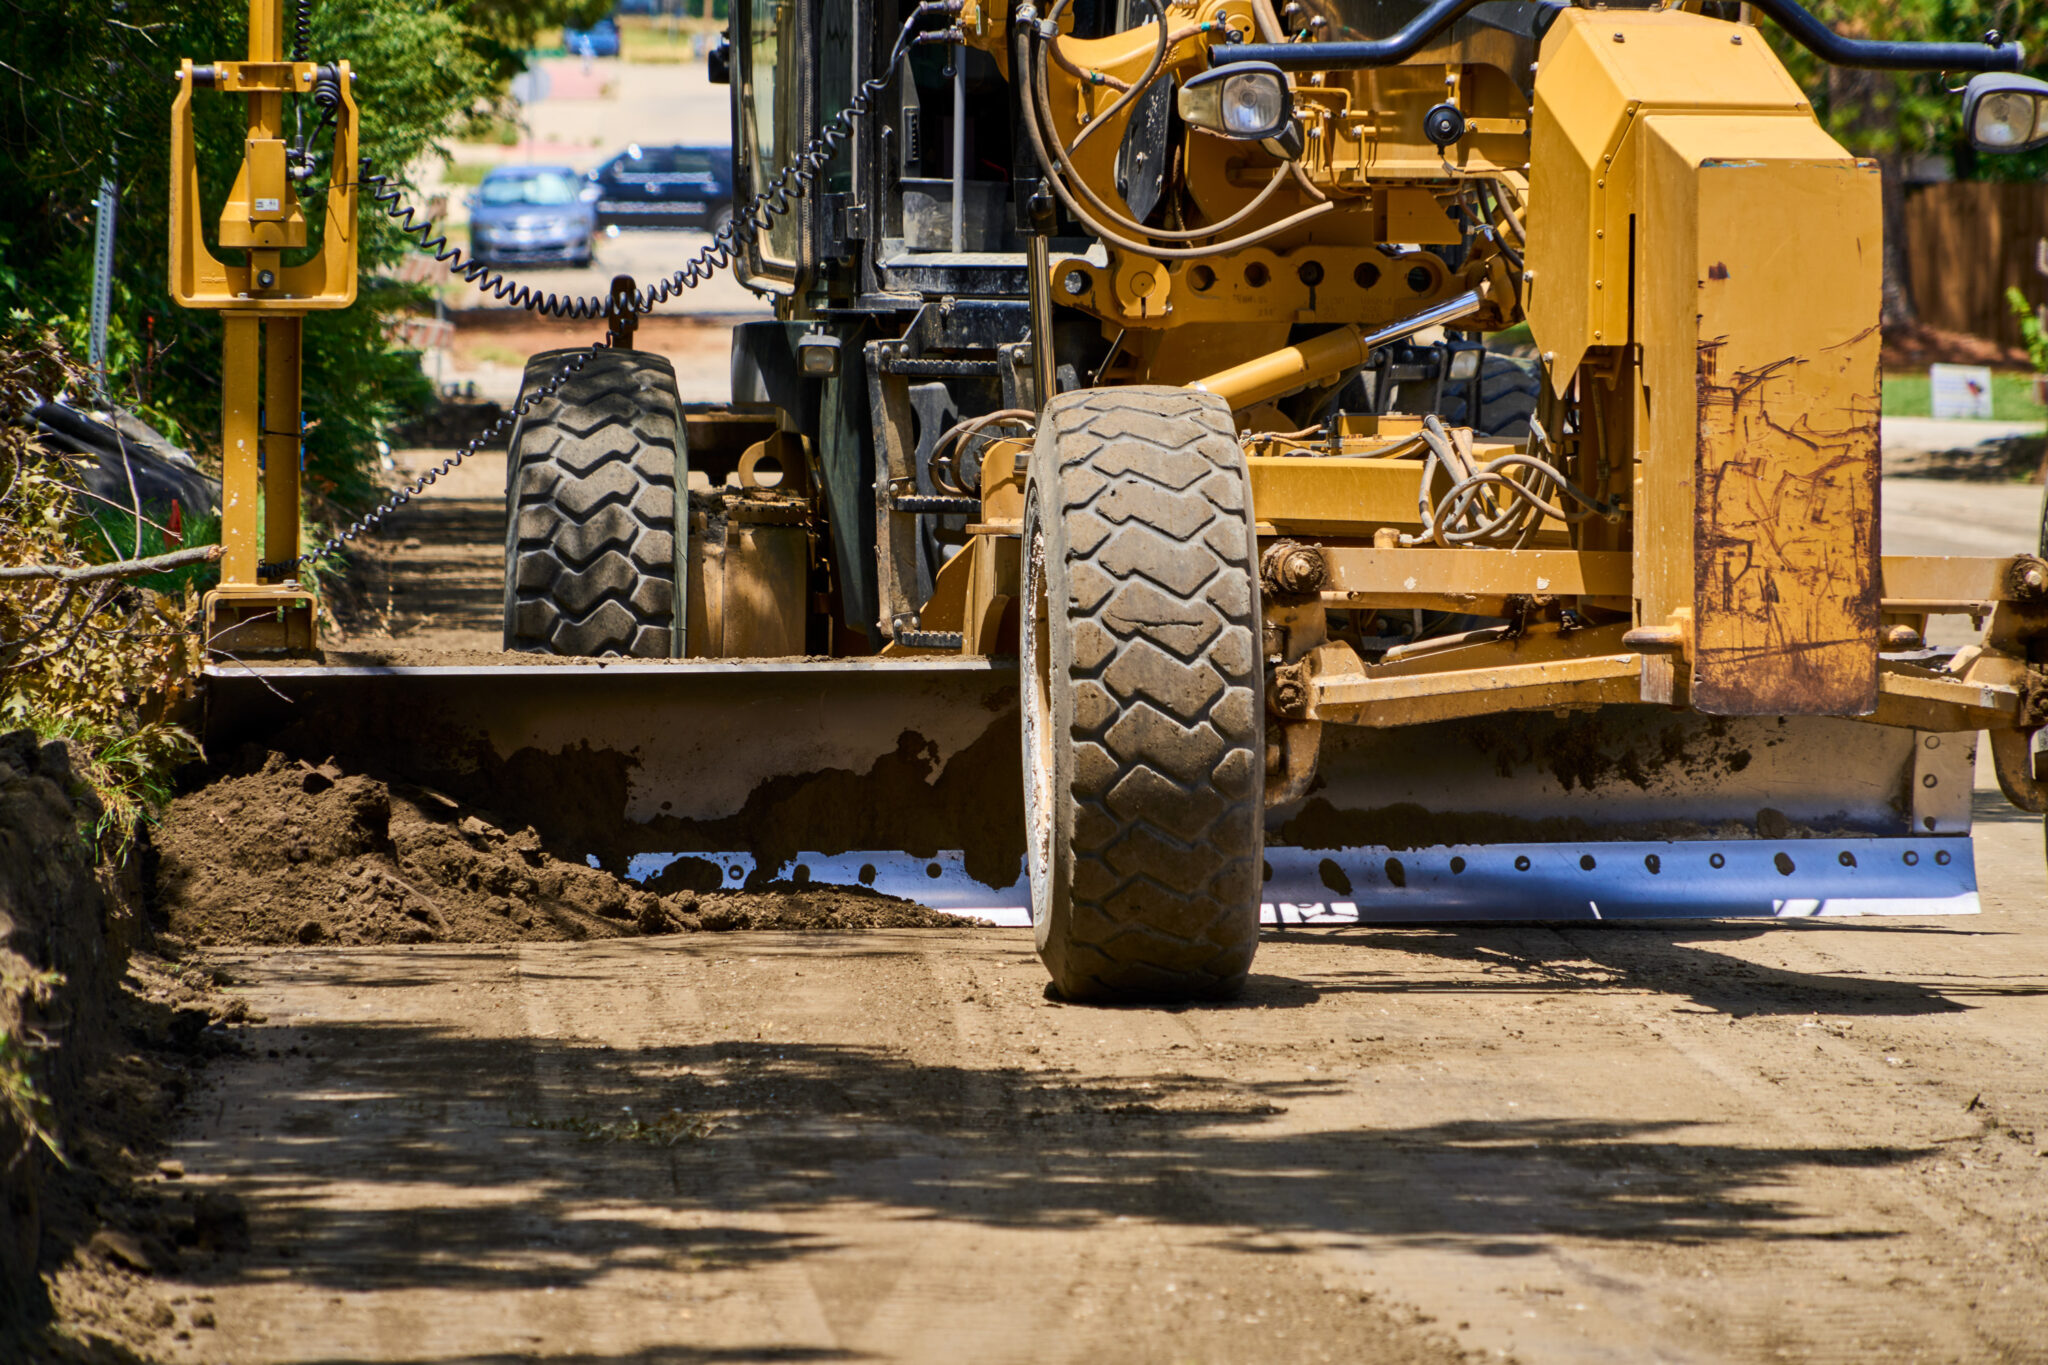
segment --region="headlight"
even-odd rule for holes
[[[1223,84],[1221,103],[1223,131],[1235,137],[1253,139],[1273,135],[1288,110],[1288,93],[1283,81],[1268,73],[1233,71],[1227,74]]]
[[[1266,63],[1239,63],[1207,72],[1184,83],[1176,99],[1181,117],[1192,126],[1235,139],[1260,140],[1277,137],[1291,124],[1293,115],[1291,93],[1285,75],[1278,68]]]
[[[1972,79],[1965,91],[1963,120],[1969,141],[1978,150],[1990,153],[2015,153],[2048,144],[2048,83],[2029,77],[2003,73],[1983,73]]]
[[[1973,134],[1976,141],[1988,147],[2001,148],[2017,146],[2029,140],[2033,131],[2035,115],[2035,100],[2031,95],[2017,92],[1992,94],[1983,100],[1978,108]]]

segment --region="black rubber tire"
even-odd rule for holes
[[[1481,436],[1520,436],[1529,434],[1529,421],[1541,396],[1542,378],[1538,361],[1489,352],[1484,357],[1480,378],[1480,400],[1476,421],[1466,413],[1468,388],[1463,382],[1446,384],[1443,420],[1450,426],[1470,425]]]
[[[673,367],[665,357],[636,351],[601,350],[551,397],[535,405],[515,426],[508,453],[505,649],[573,656],[673,657],[683,644],[674,613],[682,599],[681,543],[675,535],[678,484],[687,480],[681,409]],[[537,354],[526,366],[522,395],[546,382],[575,350]]]
[[[1026,484],[1022,653],[1027,849],[1037,947],[1059,993],[1076,1001],[1226,999],[1242,988],[1256,948],[1263,877],[1264,712],[1256,546],[1246,465],[1224,400],[1178,388],[1132,387],[1066,393],[1051,401],[1041,419]]]

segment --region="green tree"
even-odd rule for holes
[[[118,253],[109,346],[110,388],[202,451],[217,442],[220,355],[218,316],[174,307],[167,290],[169,116],[178,61],[234,59],[247,52],[246,6],[179,0],[9,0],[10,25],[0,27],[0,175],[11,188],[0,199],[0,296],[15,313],[56,325],[82,354],[89,309],[93,203],[103,175],[120,186]],[[536,28],[604,11],[604,0],[479,0],[441,5],[422,0],[315,0],[312,54],[318,60],[349,59],[356,71],[363,148],[385,172],[399,173],[439,150],[442,140],[495,109]],[[380,274],[409,248],[366,196],[361,204],[363,288],[355,307],[310,315],[305,331],[308,483],[317,492],[352,500],[370,491],[366,470],[375,441],[392,420],[432,397],[414,354],[391,344],[387,319],[421,304],[422,292]],[[204,92],[196,97],[196,136],[202,183],[202,222],[213,223],[241,159],[242,101]],[[306,188],[310,201],[336,168],[323,166]],[[311,126],[318,111],[296,111]]]
[[[1809,96],[1822,123],[1850,152],[1876,160],[1882,173],[1885,250],[1884,322],[1891,326],[1916,320],[1905,253],[1904,172],[1910,159],[1929,154],[1948,156],[1959,178],[2013,178],[2040,174],[2043,157],[1976,157],[1969,148],[1961,124],[1960,78],[1933,72],[1895,72],[1829,67],[1765,20],[1770,42]],[[1844,36],[1901,41],[1973,41],[1992,31],[2024,45],[2032,70],[2048,55],[2048,25],[2039,9],[2027,0],[1826,0],[1809,8]]]

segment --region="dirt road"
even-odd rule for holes
[[[254,1010],[256,1058],[222,1068],[175,1149],[188,1185],[238,1193],[253,1215],[254,1250],[192,1279],[218,1316],[190,1356],[213,1361],[1284,1360],[1963,1360],[2038,1360],[2048,1319],[2048,1076],[2037,1046],[2048,1020],[2048,905],[2041,892],[2038,825],[1998,822],[1985,841],[2032,855],[2034,875],[1971,921],[1743,927],[1352,931],[1270,937],[1249,996],[1229,1008],[1104,1011],[1048,1002],[1026,932],[971,930],[824,937],[750,934],[501,947],[283,951],[227,958]]]

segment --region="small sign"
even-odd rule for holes
[[[551,75],[546,68],[534,68],[520,73],[511,81],[510,95],[520,105],[532,105],[546,100],[551,92]]]
[[[277,198],[257,197],[254,201],[254,211],[260,213],[274,213],[281,212],[281,201]]]
[[[1992,372],[1988,367],[1937,364],[1929,366],[1932,417],[1988,420],[1992,419]]]

